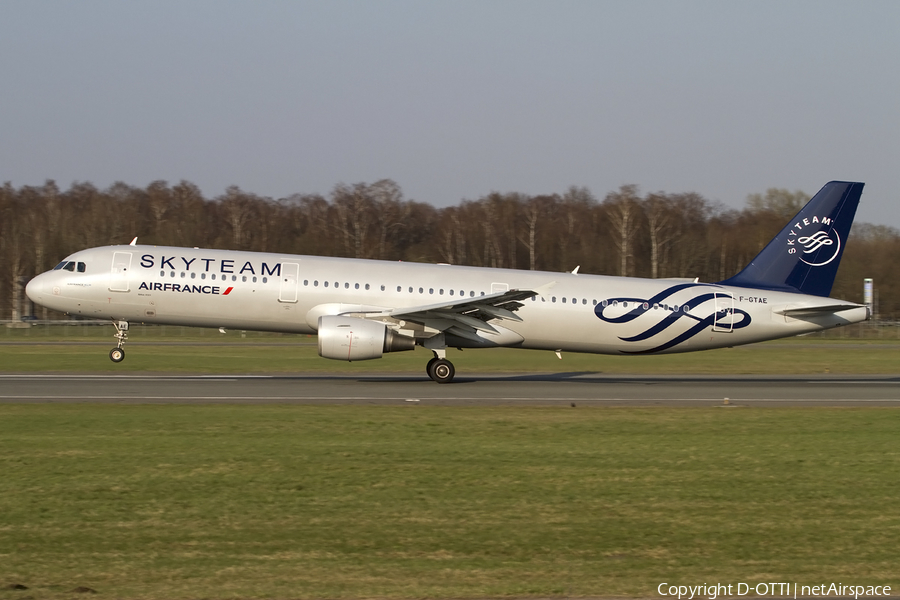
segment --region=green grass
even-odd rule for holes
[[[32,372],[127,373],[161,372],[174,373],[405,373],[422,373],[431,354],[427,350],[389,354],[378,360],[349,363],[319,358],[313,337],[301,336],[273,341],[230,340],[226,344],[215,338],[208,343],[197,341],[169,344],[135,337],[126,345],[127,359],[118,365],[109,361],[108,352],[113,343],[83,345],[71,344],[0,344],[0,371],[9,373]],[[895,374],[900,366],[900,344],[884,341],[852,341],[799,339],[765,343],[720,350],[660,356],[611,356],[564,353],[561,361],[551,352],[510,349],[447,351],[459,375],[498,372],[588,372],[618,374]]]
[[[888,409],[657,409],[214,406],[0,405],[0,585],[24,583],[27,593],[0,589],[0,598],[62,598],[79,585],[94,588],[104,597],[161,599],[202,598],[473,598],[515,596],[655,596],[658,583],[793,581],[808,584],[836,581],[899,586],[895,544],[900,532],[900,454],[897,444],[900,412]]]
[[[419,348],[414,352],[387,354],[383,359],[352,363],[322,359],[316,354],[316,336],[233,331],[222,334],[215,329],[133,325],[126,348],[126,361],[117,365],[108,360],[108,350],[115,345],[112,326],[39,325],[22,329],[0,328],[0,372],[183,373],[422,373],[431,352]],[[892,374],[900,369],[900,328],[863,324],[813,335],[727,349],[661,356],[607,356],[564,353],[562,362],[551,352],[504,349],[447,351],[459,374],[502,372],[587,372],[621,374]]]

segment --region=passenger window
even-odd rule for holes
[[[566,303],[567,300],[566,297],[562,297],[561,299],[562,303]]]
[[[317,281],[319,280],[314,280],[313,285],[314,287],[318,287],[319,282]]]
[[[252,278],[252,283],[256,283],[257,282],[257,278],[258,277],[254,276]]]
[[[434,290],[433,288],[429,288],[429,294],[434,294]]]
[[[216,280],[216,274],[211,274],[211,280]]]
[[[344,289],[349,289],[349,282],[346,282],[344,286],[346,288]],[[358,288],[358,283],[357,285],[357,290]]]
[[[329,282],[327,281],[326,280],[323,284],[325,288],[329,287]]]
[[[309,281],[308,280],[304,280],[303,284],[304,286],[308,286]]]
[[[267,277],[263,277],[262,279],[262,283],[267,283]]]
[[[358,290],[360,286],[359,285],[357,282],[354,286],[354,288]],[[368,289],[368,286],[367,287]]]
[[[454,294],[454,290],[450,289],[452,290],[449,290],[449,295],[453,296]]]
[[[419,294],[423,294],[424,292],[423,288],[421,286],[418,290]]]
[[[170,276],[171,278],[175,278],[176,274],[173,270],[171,273],[170,271]]]
[[[180,275],[181,278],[185,278],[186,276],[185,272],[181,272]]]
[[[196,273],[192,272],[191,275],[191,279],[195,279],[196,277]]]
[[[236,275],[232,275],[232,281],[235,282],[237,281],[237,277]]]

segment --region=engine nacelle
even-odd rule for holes
[[[349,361],[371,360],[381,358],[384,353],[411,350],[415,349],[415,338],[397,334],[383,323],[353,317],[335,316],[321,316],[318,320],[318,354],[324,358]]]

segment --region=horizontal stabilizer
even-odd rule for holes
[[[864,305],[854,304],[840,304],[838,305],[832,305],[792,308],[777,310],[774,313],[796,318],[799,317],[805,317],[820,316],[828,314],[833,314],[844,311],[866,307]]]

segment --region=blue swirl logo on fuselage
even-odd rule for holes
[[[618,338],[623,341],[637,343],[659,336],[668,339],[650,349],[623,352],[629,354],[639,354],[661,352],[686,341],[711,327],[720,331],[731,331],[747,327],[751,320],[749,313],[733,307],[734,299],[730,293],[717,291],[717,287],[708,284],[686,283],[670,287],[649,298],[623,297],[606,299],[596,305],[594,312],[602,321],[615,325],[633,324],[643,331],[630,335]],[[698,287],[702,293],[686,296],[682,292]],[[677,295],[680,302],[670,300]],[[639,326],[638,319],[644,322]]]

